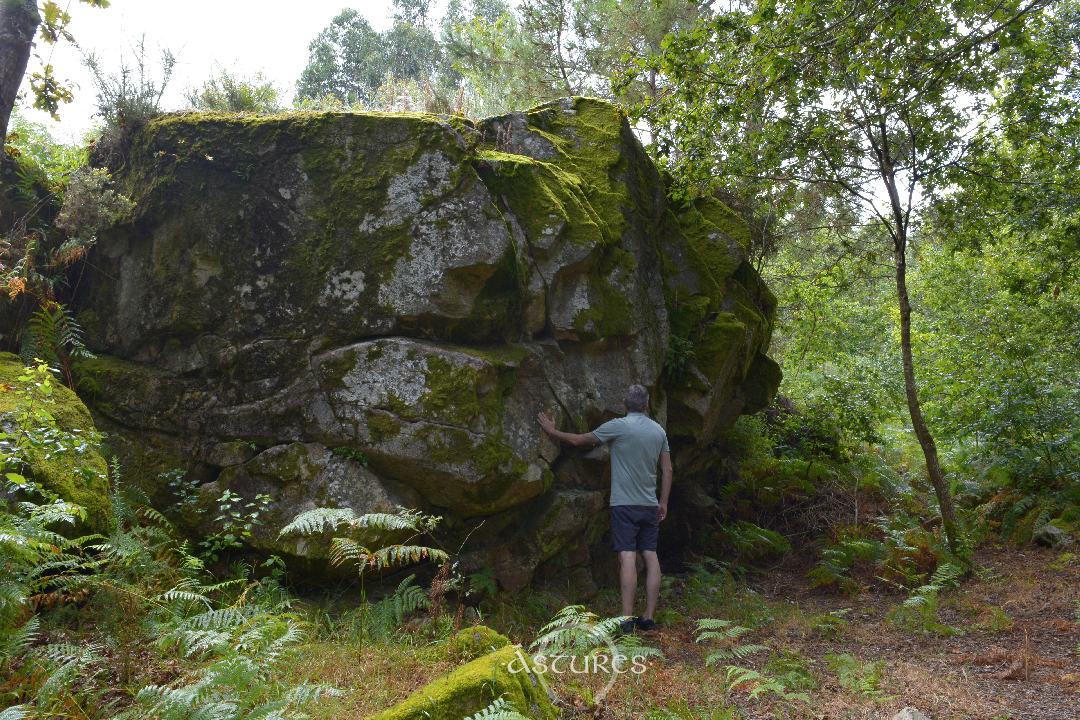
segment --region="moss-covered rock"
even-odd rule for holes
[[[0,426],[8,433],[16,428],[19,414],[29,412],[47,414],[55,425],[55,429],[39,421],[31,421],[32,427],[44,429],[48,436],[43,443],[30,443],[24,457],[28,465],[22,473],[63,499],[81,506],[86,511],[86,528],[96,531],[105,531],[109,525],[110,510],[108,468],[99,448],[100,437],[86,407],[74,393],[58,381],[53,381],[48,396],[41,393],[28,394],[37,379],[18,356],[8,353],[0,353]]]
[[[511,644],[509,639],[491,628],[481,625],[477,625],[459,630],[447,641],[447,651],[451,657],[461,661],[470,661],[481,656],[495,651]]]
[[[536,411],[549,410],[561,426],[582,432],[620,413],[627,385],[641,382],[653,391],[655,417],[670,430],[681,483],[692,483],[704,449],[738,414],[760,406],[774,392],[779,370],[766,358],[775,301],[747,259],[753,233],[749,222],[719,198],[703,198],[686,207],[668,200],[663,179],[617,108],[600,100],[573,98],[475,123],[427,114],[309,113],[251,116],[184,113],[157,118],[138,131],[116,176],[137,204],[130,222],[102,234],[82,275],[76,307],[99,357],[79,367],[87,401],[117,439],[113,445],[144,482],[176,465],[210,497],[227,489],[242,494],[269,493],[275,507],[253,545],[312,558],[320,551],[269,540],[292,513],[321,502],[375,507],[391,485],[399,497],[443,517],[448,547],[470,534],[472,566],[494,566],[503,587],[522,587],[540,564],[567,569],[586,563],[603,530],[603,463],[574,459],[536,430]]]
[[[500,352],[475,351],[469,348],[397,338],[387,338],[343,347],[313,358],[312,365],[333,416],[321,431],[361,445],[374,471],[418,490],[429,502],[464,517],[488,514],[518,505],[543,493],[550,484],[550,471],[540,452],[540,438],[530,429],[531,418],[507,409],[520,405],[522,395],[533,393],[542,398],[546,392],[537,379],[529,382],[522,368],[529,356],[508,348]]]
[[[503,698],[524,715],[535,720],[552,720],[559,715],[550,698],[548,689],[542,675],[534,671],[531,659],[519,646],[508,645],[493,652],[483,655],[420,689],[403,702],[389,709],[369,717],[369,720],[460,720],[481,710],[498,698]]]

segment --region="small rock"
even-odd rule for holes
[[[892,720],[931,720],[931,718],[913,707],[906,707],[893,716]]]
[[[1033,541],[1037,544],[1053,548],[1058,548],[1066,546],[1072,543],[1072,537],[1064,530],[1052,524],[1047,523],[1036,529],[1033,534]]]

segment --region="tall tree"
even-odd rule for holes
[[[386,82],[411,81],[435,85],[444,71],[442,46],[427,24],[429,2],[425,0],[398,0],[395,4],[396,10],[394,26],[384,32],[377,32],[360,13],[352,9],[343,10],[310,44],[308,64],[303,71],[297,85],[297,98],[318,100],[330,96],[347,104],[373,105],[380,89]]]
[[[40,28],[40,38],[48,45],[62,40],[75,41],[67,28],[71,20],[69,13],[52,0],[43,3],[39,12],[37,0],[0,0],[0,143],[6,138],[9,119],[33,49],[35,32]],[[56,78],[51,62],[43,62],[41,70],[31,75],[31,85],[35,98],[35,107],[48,111],[56,118],[60,102],[69,102],[72,96],[70,90]],[[79,0],[84,3],[96,7],[103,8],[109,5],[108,0]]]
[[[612,98],[611,79],[622,69],[625,54],[647,54],[659,50],[664,37],[674,31],[689,27],[706,12],[707,3],[682,0],[523,0],[514,8],[506,7],[497,13],[497,0],[474,1],[471,19],[455,23],[447,44],[454,65],[487,100],[492,110],[521,109],[536,103],[570,95],[588,95]],[[648,78],[633,87],[639,91],[650,87]]]
[[[862,221],[875,223],[891,255],[900,331],[900,353],[907,409],[938,501],[947,540],[954,553],[963,550],[950,488],[941,467],[936,442],[923,414],[912,346],[912,307],[907,285],[909,252],[928,193],[948,182],[974,152],[977,131],[995,122],[993,97],[1005,78],[1008,58],[1031,49],[1029,20],[1049,11],[1050,0],[970,0],[960,3],[943,0],[833,0],[811,3],[759,0],[725,12],[665,42],[664,52],[640,62],[634,77],[657,72],[664,91],[639,104],[639,112],[657,129],[656,146],[689,194],[711,190],[719,183],[743,191],[769,194],[770,202],[789,201],[811,194],[825,199],[823,207],[857,207]]]
[[[346,103],[369,102],[384,78],[386,69],[382,37],[358,11],[346,8],[325,27],[309,45],[309,60],[298,82],[297,91],[298,97],[318,99],[331,95]]]
[[[395,9],[394,16],[395,21],[399,23],[403,23],[419,27],[423,27],[427,25],[429,18],[431,0],[393,0],[393,5]]]
[[[7,135],[7,130],[10,117],[31,53],[33,38],[40,21],[36,0],[0,0],[0,144]]]

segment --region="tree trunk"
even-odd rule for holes
[[[927,425],[921,409],[915,377],[911,341],[911,308],[906,283],[906,234],[903,228],[898,228],[899,232],[894,241],[897,295],[900,313],[902,363],[906,398],[913,429],[923,452],[929,478],[938,500],[947,544],[953,554],[959,556],[958,524],[950,490],[942,472],[935,441]]]
[[[7,134],[10,117],[26,68],[31,52],[34,36],[40,20],[36,0],[0,0],[0,145]]]

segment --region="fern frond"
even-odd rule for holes
[[[476,713],[463,720],[528,720],[528,718],[520,713],[512,704],[504,698],[500,697],[494,701],[489,705]]]
[[[210,599],[201,593],[178,587],[165,592],[156,598],[165,602],[185,602],[203,604],[208,608],[213,607]]]
[[[354,562],[362,567],[366,567],[370,561],[371,553],[364,545],[350,538],[335,537],[331,542],[329,559],[333,565],[342,565],[347,561]]]
[[[358,520],[355,512],[350,508],[317,508],[303,512],[279,531],[279,537],[293,534],[310,535],[332,532],[343,525],[351,526]]]
[[[157,525],[164,529],[172,531],[174,527],[171,521],[161,512],[149,506],[142,506],[136,512],[137,516],[143,520]]]
[[[941,588],[950,587],[957,587],[961,578],[966,574],[965,568],[959,564],[946,562],[940,564],[933,574],[931,578],[930,584]]]
[[[706,666],[711,666],[723,660],[743,659],[751,655],[768,650],[767,646],[755,644],[748,644],[726,649],[721,649],[709,653],[706,659]]]
[[[391,545],[379,549],[370,554],[368,564],[378,569],[383,569],[408,565],[427,560],[440,564],[449,561],[449,555],[444,551],[426,546],[412,545]]]

